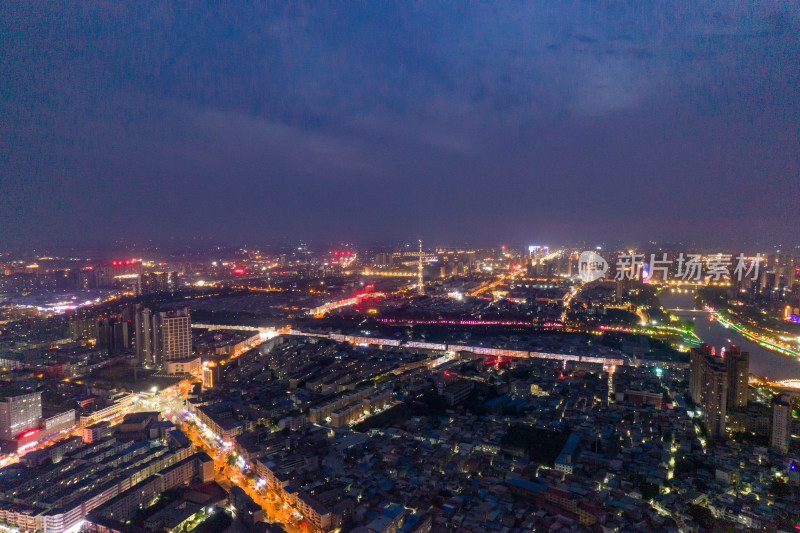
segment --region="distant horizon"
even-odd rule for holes
[[[163,254],[171,255],[185,253],[204,255],[214,254],[215,249],[220,249],[220,256],[226,256],[244,250],[278,254],[295,251],[298,244],[306,244],[311,254],[322,253],[340,248],[352,247],[357,251],[397,250],[405,246],[416,251],[417,239],[410,239],[403,241],[344,242],[303,239],[283,242],[224,242],[197,240],[168,240],[163,242],[94,244],[81,246],[51,245],[29,246],[17,245],[0,248],[0,261],[3,254],[29,255],[56,254],[65,258],[70,254],[78,254],[78,260],[123,259],[125,254],[143,253],[152,255]],[[571,242],[535,241],[525,244],[502,240],[492,243],[456,243],[428,242],[423,239],[423,249],[428,250],[444,248],[471,248],[483,250],[505,248],[510,250],[527,252],[528,246],[535,245],[547,246],[551,249],[603,251],[648,250],[660,250],[680,252],[727,253],[772,253],[779,252],[800,255],[800,242],[795,244],[780,243],[708,244],[659,241],[601,243],[575,240]]]

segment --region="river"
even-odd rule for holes
[[[750,353],[750,372],[757,375],[773,380],[800,379],[800,359],[786,355],[767,349],[756,343],[749,340],[739,333],[710,318],[709,314],[695,311],[694,296],[696,287],[688,286],[683,286],[673,289],[665,289],[659,296],[661,303],[679,317],[686,320],[693,320],[695,324],[695,334],[705,343],[716,348],[718,354],[721,348],[730,344],[740,346],[742,350]]]

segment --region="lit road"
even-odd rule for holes
[[[496,278],[486,282],[467,294],[468,296],[473,297],[477,296],[481,293],[494,288],[504,283],[508,279],[514,279],[523,273],[522,269],[517,270],[517,271],[501,274]]]
[[[228,464],[228,457],[232,451],[208,433],[204,433],[201,429],[202,423],[195,417],[185,411],[185,400],[191,385],[190,380],[186,380],[161,392],[157,395],[142,402],[141,409],[145,410],[150,409],[158,410],[179,427],[197,448],[205,452],[214,460],[216,481],[228,491],[233,483],[242,488],[265,511],[265,521],[281,523],[290,533],[302,533],[312,532],[317,529],[308,522],[296,519],[301,514],[286,504],[279,501],[276,493],[263,489],[256,489],[253,484],[239,469]],[[255,465],[246,465],[244,469],[255,468]]]
[[[582,285],[578,284],[569,291],[565,296],[563,303],[564,310],[563,310],[561,318],[562,322],[566,324],[567,318],[567,313],[571,301],[577,294],[579,292]]]
[[[265,521],[278,522],[290,533],[306,533],[318,531],[313,525],[304,520],[297,510],[280,501],[274,492],[263,489],[257,490],[253,485],[253,481],[247,478],[239,469],[228,465],[227,460],[230,451],[226,449],[215,439],[208,439],[201,435],[198,429],[199,420],[185,411],[185,403],[194,382],[198,381],[198,377],[190,377],[160,391],[156,390],[151,394],[141,394],[135,402],[109,417],[91,421],[95,423],[104,420],[113,425],[121,422],[125,415],[135,412],[156,410],[182,430],[196,447],[206,452],[214,459],[216,481],[228,491],[233,483],[241,487],[265,511]],[[46,447],[61,439],[72,436],[82,436],[84,427],[79,425],[70,430],[64,431],[24,448],[22,453],[8,454],[0,457],[0,467],[4,467],[19,461],[20,456],[32,451]],[[230,359],[237,357],[246,350],[231,355]],[[245,470],[256,466],[246,465]],[[196,422],[189,425],[189,421]]]
[[[196,427],[181,423],[180,427],[187,435],[194,445],[206,452],[213,458],[215,465],[215,473],[217,482],[229,491],[233,482],[243,489],[265,512],[265,520],[272,522],[280,522],[290,533],[311,531],[310,527],[299,527],[298,522],[293,516],[297,512],[288,506],[279,502],[275,495],[267,491],[259,491],[254,488],[252,481],[248,479],[237,469],[227,463],[227,452],[212,445],[200,435]]]
[[[475,297],[484,291],[489,290],[497,286],[503,282],[506,276],[502,275],[497,278],[493,280],[488,281],[482,284],[474,290],[466,295],[471,297]]]
[[[517,270],[510,270],[504,274],[499,274],[497,278],[488,281],[482,284],[471,292],[467,293],[467,296],[474,297],[487,290],[490,290],[505,282],[508,279],[513,279],[519,276],[525,272],[521,265]],[[562,252],[559,250],[537,259],[533,262],[533,265],[542,264],[559,256]]]

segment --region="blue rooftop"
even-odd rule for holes
[[[508,481],[509,484],[526,490],[533,491],[544,491],[547,487],[543,484],[517,478]]]

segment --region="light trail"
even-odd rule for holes
[[[761,336],[746,329],[740,324],[735,323],[711,307],[705,305],[704,309],[711,314],[717,320],[722,324],[741,334],[746,338],[774,351],[795,357],[800,358],[800,351],[779,344],[771,339]]]

